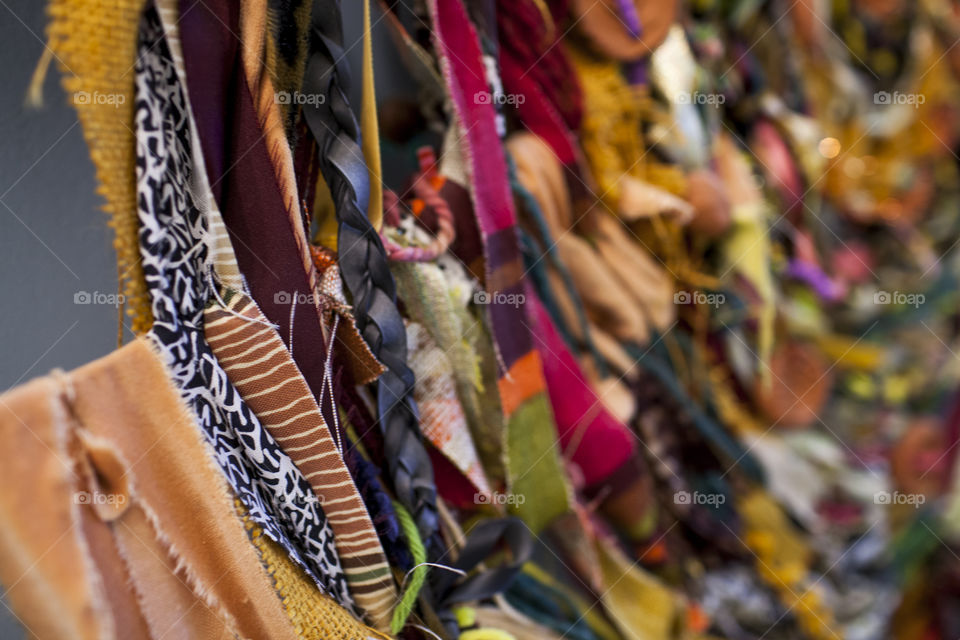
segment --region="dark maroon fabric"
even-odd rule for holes
[[[509,94],[523,92],[529,87],[535,88],[539,94],[538,98],[555,110],[565,128],[573,133],[579,130],[583,114],[583,97],[575,71],[560,41],[564,33],[562,28],[556,28],[550,32],[536,3],[531,0],[497,0],[497,25],[500,35],[500,62],[503,67],[509,65],[520,70],[519,74],[511,74],[511,83],[503,73],[504,91]]]
[[[294,165],[298,191],[303,202],[307,203],[312,208],[316,197],[316,187],[319,176],[319,166],[317,162],[317,146],[302,117],[297,125],[298,136],[294,150]],[[310,221],[307,220],[305,223],[309,229]]]
[[[301,256],[255,109],[252,95],[243,72],[238,45],[239,19],[237,4],[226,0],[205,0],[193,9],[191,0],[181,0],[181,33],[190,99],[210,179],[241,270],[253,297],[267,318],[275,324],[293,356],[315,396],[320,397],[324,368],[324,342],[322,330]],[[296,305],[291,339],[291,305]]]
[[[199,131],[202,150],[212,190],[219,204],[222,192],[222,178],[227,166],[226,159],[229,153],[226,129],[232,119],[233,100],[226,98],[234,93],[233,83],[237,65],[237,49],[239,42],[228,26],[239,23],[239,3],[209,3],[223,5],[220,12],[224,17],[216,16],[204,0],[179,0],[179,11],[181,18],[179,26],[190,101]]]
[[[371,414],[363,400],[360,396],[355,383],[350,374],[349,367],[341,366],[335,371],[334,390],[338,406],[345,414],[347,423],[353,427],[359,441],[366,450],[368,459],[381,469],[386,467],[386,457],[384,449],[384,441],[376,420]],[[335,424],[328,402],[324,404],[323,411],[329,425]]]
[[[441,452],[432,446],[428,446],[427,449],[432,461],[438,492],[447,505],[459,509],[475,510],[479,503],[477,490],[467,477]]]

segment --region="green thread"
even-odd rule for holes
[[[394,610],[391,622],[391,634],[396,635],[402,630],[414,607],[427,575],[428,567],[424,564],[426,560],[426,551],[418,531],[417,526],[410,514],[399,502],[393,501],[398,521],[407,541],[414,560],[414,567],[409,585],[403,593],[400,601]]]

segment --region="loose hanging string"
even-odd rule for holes
[[[289,319],[288,344],[288,350],[291,355],[293,355],[294,341],[294,321],[297,304],[297,297],[299,292],[294,291],[291,303],[291,307]]]
[[[268,321],[249,317],[239,313],[230,308],[226,302],[221,297],[219,293],[217,283],[214,281],[212,264],[207,274],[209,286],[214,296],[223,311],[229,314],[248,322],[265,325],[279,331],[279,326]]]
[[[465,578],[468,574],[464,571],[450,566],[432,562],[423,562],[416,565],[409,570],[405,575],[401,583],[401,587],[404,587],[411,574],[418,568],[424,566],[428,566],[449,571]]]
[[[429,635],[438,640],[443,640],[440,636],[428,628],[424,626],[416,624],[409,625]]]
[[[333,432],[337,448],[342,457],[343,451],[338,414],[334,393],[332,386],[332,358],[334,342],[336,338],[337,330],[339,325],[340,315],[335,312],[325,359],[324,368],[324,374],[321,385],[321,404],[327,396],[327,389],[329,389],[329,399],[331,407],[331,413],[334,424]]]
[[[24,101],[26,107],[36,109],[43,107],[43,87],[53,56],[53,51],[49,44],[49,39],[44,45],[44,49],[32,75]]]
[[[417,600],[419,593],[425,582],[428,571],[427,567],[435,567],[465,577],[467,572],[458,568],[426,561],[426,552],[415,523],[407,510],[400,503],[393,501],[397,517],[408,543],[410,551],[414,558],[415,565],[407,572],[401,583],[402,589],[409,579],[410,585],[405,589],[400,602],[395,608],[391,625],[391,633],[395,635],[399,633],[405,625]],[[413,627],[422,628],[413,623]]]

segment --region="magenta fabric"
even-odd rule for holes
[[[527,287],[527,295],[536,347],[542,361],[549,399],[553,410],[562,452],[565,458],[572,460],[582,471],[586,487],[605,480],[632,457],[636,450],[636,440],[631,431],[608,412],[584,376],[578,364],[554,326],[547,311],[536,297],[532,287]]]
[[[527,129],[548,143],[563,165],[574,165],[578,159],[577,144],[573,134],[565,123],[561,114],[543,93],[539,86],[529,76],[524,74],[524,70],[519,63],[507,55],[501,55],[500,59],[503,85],[509,93],[524,95],[524,100],[517,105],[517,112],[521,121]]]
[[[579,156],[576,136],[582,120],[583,102],[581,89],[575,71],[558,39],[561,34],[556,31],[551,35],[539,9],[532,0],[497,0],[497,23],[500,34],[499,62],[502,82],[505,92],[509,95],[524,96],[522,101],[516,101],[515,107],[518,118],[527,129],[547,142],[564,165],[574,165]]]
[[[495,123],[495,110],[490,101],[477,100],[474,96],[490,94],[476,33],[460,0],[429,0],[435,5],[436,27],[435,39],[443,62],[441,66],[448,86],[451,90],[451,98],[466,130],[467,147],[480,153],[471,153],[468,158],[479,225],[482,232],[486,237],[516,224],[507,177],[507,166]],[[499,265],[488,265],[489,270],[493,270]]]

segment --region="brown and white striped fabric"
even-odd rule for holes
[[[370,517],[311,391],[281,339],[248,295],[225,288],[221,300],[227,304],[226,310],[217,301],[206,308],[204,322],[205,337],[218,360],[249,407],[302,472],[314,490],[334,533],[335,543],[352,596],[377,629],[388,630],[391,611],[398,598],[391,571]]]
[[[222,309],[215,299],[205,311],[205,337],[215,356],[246,404],[306,478],[321,504],[334,535],[334,542],[354,601],[378,630],[388,631],[392,608],[398,599],[389,565],[367,510],[305,380],[279,335],[249,296],[239,293],[245,286],[227,230],[210,188],[202,156],[197,155],[193,158],[198,177],[190,186],[195,200],[207,223],[206,243],[219,290],[226,292],[222,298],[232,310],[250,320],[246,320]],[[185,78],[178,28],[178,13],[175,0],[161,0],[158,5],[178,74]],[[193,151],[199,155],[201,146],[192,125],[194,140]]]

